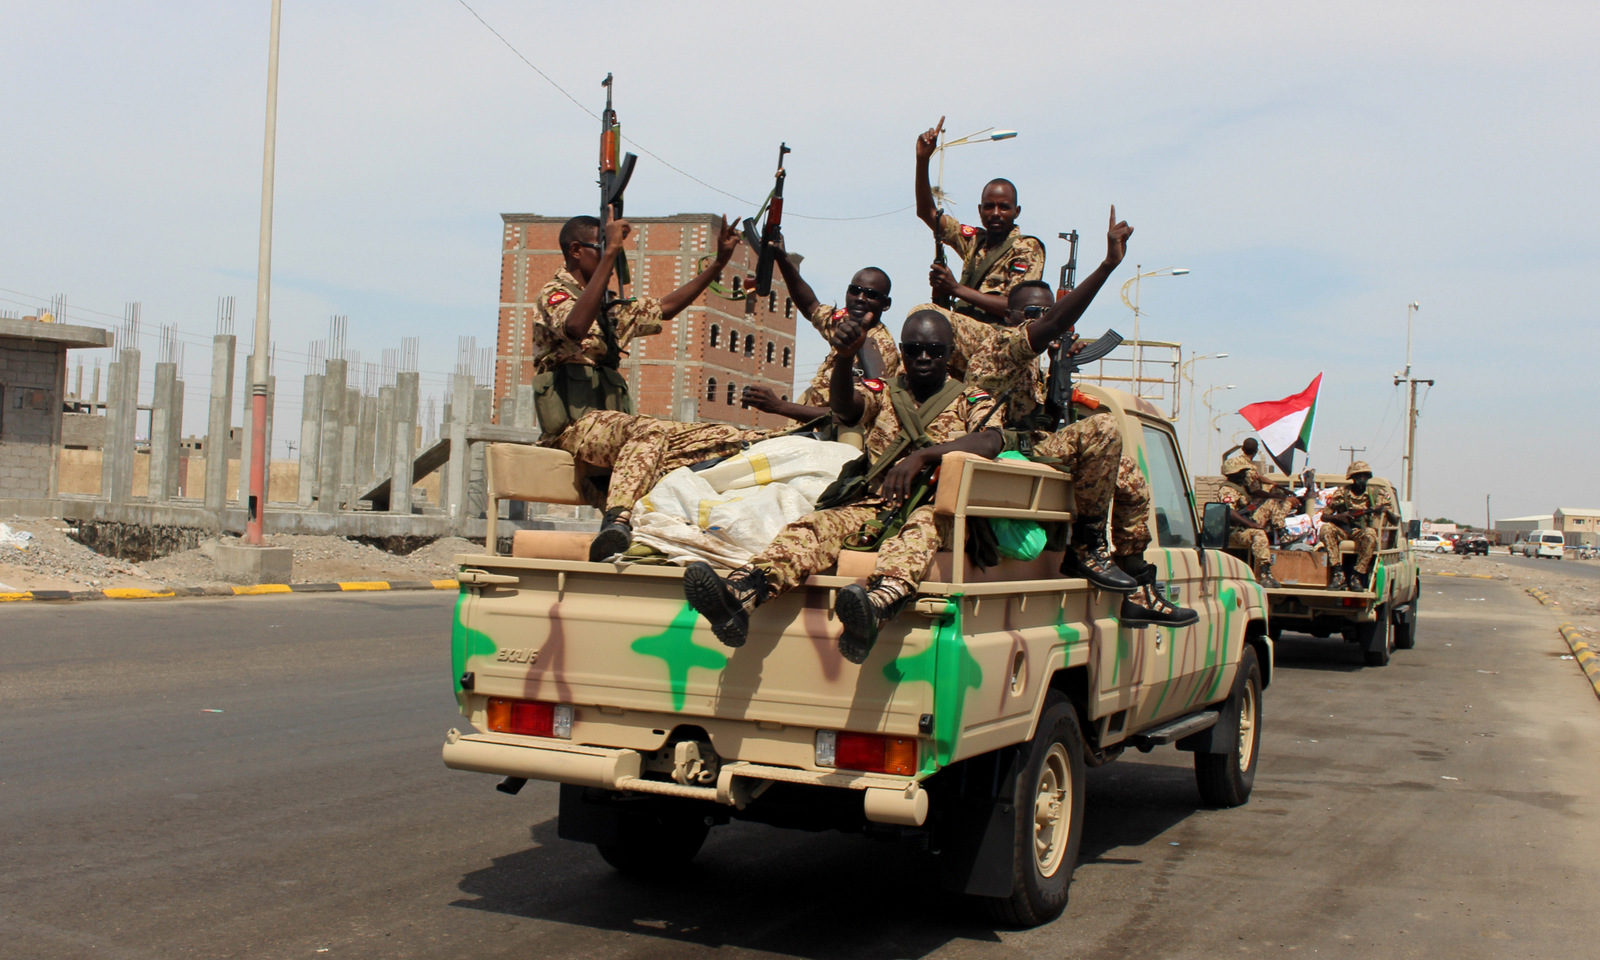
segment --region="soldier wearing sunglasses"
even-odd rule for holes
[[[889,379],[901,373],[900,357],[893,337],[882,324],[882,316],[892,303],[890,277],[879,267],[864,267],[853,276],[847,288],[843,307],[820,303],[812,287],[803,279],[796,264],[790,261],[781,234],[774,242],[777,252],[775,260],[794,304],[827,341],[840,323],[848,317],[866,329],[868,340],[862,351],[864,372],[881,379]],[[810,383],[796,402],[783,400],[766,387],[752,386],[745,388],[742,401],[745,406],[806,422],[829,415],[830,382],[838,351],[831,349],[817,369]]]
[[[868,338],[867,328],[848,316],[835,328],[831,342],[838,356],[830,386],[830,408],[841,425],[863,427],[865,452],[872,463],[859,498],[813,512],[786,526],[766,549],[724,579],[706,562],[690,563],[684,574],[685,599],[706,618],[723,644],[736,647],[745,643],[751,613],[761,604],[803,583],[806,577],[836,563],[844,544],[885,513],[918,493],[919,477],[948,451],[965,451],[992,458],[1003,446],[1000,431],[990,424],[995,402],[985,391],[948,379],[952,334],[948,317],[934,310],[919,310],[904,322],[900,347],[906,373],[887,383],[873,378],[855,382],[849,366]],[[930,502],[911,508],[898,532],[879,541],[875,572],[867,587],[852,585],[840,590],[835,609],[845,630],[838,647],[847,660],[861,664],[870,653],[882,624],[893,618],[912,598],[932,559],[950,535],[950,518],[936,517]],[[929,445],[917,447],[907,438],[922,434]],[[909,426],[900,417],[905,410],[915,422]]]
[[[1101,413],[1078,420],[1057,431],[1040,417],[1045,405],[1047,386],[1037,359],[1056,339],[1075,338],[1073,327],[1124,256],[1132,227],[1116,218],[1114,205],[1109,218],[1106,260],[1058,302],[1043,281],[1020,284],[1009,294],[1007,314],[1012,323],[995,331],[982,352],[974,358],[966,382],[996,396],[1003,405],[1004,424],[1011,430],[1020,431],[1034,458],[1053,464],[1072,475],[1078,515],[1061,569],[1062,575],[1083,577],[1097,587],[1125,594],[1119,617],[1129,625],[1183,626],[1199,620],[1195,611],[1172,604],[1155,583],[1155,568],[1143,558],[1151,538],[1147,522],[1151,498],[1146,480],[1130,458],[1122,455],[1122,436],[1111,414]],[[1073,342],[1068,355],[1082,348]]]
[[[689,282],[661,298],[639,297],[608,304],[608,285],[617,260],[600,252],[620,250],[632,227],[621,217],[608,222],[602,248],[597,217],[579,216],[564,224],[558,236],[564,267],[541,289],[530,331],[535,357],[535,405],[542,432],[541,444],[565,450],[582,462],[611,471],[602,528],[591,545],[589,560],[599,561],[626,550],[631,542],[631,511],[636,501],[664,474],[684,465],[737,452],[742,444],[761,439],[766,433],[725,424],[672,422],[635,414],[625,379],[618,372],[620,359],[633,339],[662,332],[663,325],[689,306],[719,276],[739,242],[738,230],[724,219],[719,230],[715,261]]]

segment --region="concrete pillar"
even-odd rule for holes
[[[228,499],[226,489],[229,441],[231,419],[236,338],[232,335],[215,335],[214,339],[208,426],[206,445],[205,509],[220,515]]]
[[[537,421],[534,405],[534,387],[530,384],[520,384],[515,387],[515,400],[514,425],[520,427],[531,428],[535,426]]]
[[[119,361],[112,361],[107,367],[107,401],[103,416],[102,431],[102,472],[100,489],[101,495],[109,501],[111,497],[116,450],[115,437],[118,425],[121,365]]]
[[[90,400],[91,413],[94,412],[94,408],[99,404],[100,397],[101,375],[101,371],[98,366],[94,369],[92,381],[93,385]]]
[[[253,397],[251,377],[254,369],[253,354],[247,357],[244,367],[244,382],[241,403],[241,446],[240,467],[238,478],[237,502],[248,510],[252,451],[253,415]]]
[[[131,495],[138,409],[138,395],[140,360],[140,351],[136,349],[121,350],[117,417],[114,425],[108,423],[108,444],[112,462],[112,473],[108,498],[114,503],[126,503]]]
[[[412,472],[417,443],[417,421],[419,409],[419,374],[415,372],[400,372],[396,378],[394,401],[390,511],[410,516],[412,509]]]
[[[149,499],[157,502],[169,499],[169,479],[173,479],[176,468],[171,456],[173,444],[172,429],[172,414],[176,398],[176,363],[158,361],[154,369],[154,388],[151,417],[149,469],[147,490]]]
[[[380,387],[376,401],[375,430],[371,483],[375,483],[392,474],[393,468],[395,393],[395,386]]]
[[[322,394],[317,492],[318,510],[324,512],[336,512],[342,477],[340,472],[346,385],[347,361],[329,358],[326,363]]]
[[[73,400],[81,402],[82,398],[83,378],[83,367],[80,362],[75,371],[74,387],[71,397]]]
[[[169,466],[164,494],[164,498],[169,500],[177,496],[180,490],[183,465],[182,455],[183,415],[185,396],[185,381],[175,378],[173,392],[173,400],[169,415],[168,442],[168,462]]]
[[[302,421],[300,434],[298,503],[302,506],[310,506],[315,497],[319,464],[320,432],[324,376],[320,374],[305,375],[302,411]]]
[[[356,387],[346,387],[343,415],[341,420],[340,443],[340,480],[338,501],[341,509],[353,505],[357,475],[357,455],[361,399],[360,390]]]
[[[486,446],[482,443],[476,443],[469,446],[470,462],[466,501],[466,517],[476,517],[484,514],[487,504],[485,467]],[[493,402],[492,385],[474,388],[471,424],[490,424]]]
[[[363,493],[373,481],[377,428],[378,398],[374,396],[361,396],[360,401],[359,425],[357,434],[356,461],[357,485]]]
[[[451,444],[442,487],[442,496],[447,516],[460,521],[466,514],[468,479],[471,459],[466,438],[466,428],[471,417],[474,395],[474,379],[469,375],[456,374],[452,376],[451,418],[448,424],[448,436]]]

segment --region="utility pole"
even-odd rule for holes
[[[1408,384],[1408,406],[1406,440],[1406,451],[1403,457],[1405,478],[1404,499],[1414,502],[1414,479],[1417,409],[1416,396],[1418,383],[1425,384],[1430,387],[1436,382],[1432,379],[1420,379],[1412,376],[1412,325],[1415,313],[1420,307],[1419,301],[1413,301],[1407,305],[1407,339],[1406,364],[1403,371],[1395,375],[1393,382],[1397,386],[1403,383]]]
[[[1355,454],[1358,452],[1363,452],[1368,448],[1364,446],[1357,447],[1355,446],[1340,446],[1339,449],[1349,452],[1350,456],[1349,464],[1355,463]]]
[[[281,14],[281,0],[273,0],[270,21],[267,96],[258,263],[254,361],[250,376],[251,402],[251,474],[249,481],[246,542],[254,547],[263,545],[264,516],[268,493],[265,464],[267,451],[265,444],[270,345],[270,285],[279,37]]]
[[[1487,493],[1485,498],[1486,508],[1486,515],[1485,532],[1487,533],[1493,529],[1492,524],[1492,517],[1490,505],[1491,503],[1491,495]]]

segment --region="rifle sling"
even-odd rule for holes
[[[1010,252],[1019,234],[1013,231],[1002,242],[989,250],[981,259],[965,258],[961,279],[962,285],[976,289],[984,276]]]
[[[614,369],[620,367],[621,348],[617,336],[615,324],[610,315],[611,309],[624,301],[610,297],[608,292],[597,315],[595,322],[606,349],[605,355],[595,361],[597,365]],[[562,282],[561,286],[574,301],[581,296],[583,290],[574,284]]]

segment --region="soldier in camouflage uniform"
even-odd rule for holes
[[[842,319],[831,340],[838,356],[829,393],[833,415],[843,424],[865,426],[864,448],[877,480],[867,483],[861,499],[817,511],[787,525],[767,548],[723,579],[705,562],[690,563],[684,574],[685,597],[709,622],[722,643],[737,647],[746,641],[750,613],[762,603],[802,584],[806,577],[835,564],[843,546],[917,492],[924,469],[936,466],[947,451],[968,451],[992,458],[1003,446],[1000,430],[988,424],[995,405],[987,393],[948,379],[947,368],[952,336],[947,318],[937,312],[925,311],[909,316],[902,330],[901,354],[907,371],[892,383],[870,378],[854,384],[849,366],[867,338],[866,328],[852,318]],[[851,662],[862,663],[870,653],[882,624],[893,617],[910,601],[934,556],[950,534],[949,518],[935,516],[932,505],[924,502],[911,510],[899,532],[880,541],[874,575],[867,586],[854,585],[841,589],[835,609],[845,629],[838,649]],[[919,421],[932,416],[923,428],[929,445],[917,447],[908,442],[912,430],[896,414],[894,399],[898,395],[916,405]]]
[[[719,232],[716,260],[690,282],[661,298],[640,297],[606,306],[607,286],[615,266],[615,256],[600,257],[598,219],[586,216],[569,219],[559,234],[565,265],[539,292],[536,322],[530,326],[535,368],[536,405],[544,435],[541,444],[565,450],[583,463],[612,470],[602,529],[591,546],[590,559],[598,561],[626,550],[631,538],[631,511],[637,500],[665,473],[680,466],[735,452],[743,445],[766,434],[724,424],[678,423],[634,414],[626,383],[616,366],[633,339],[660,333],[664,324],[690,305],[722,271],[738,242],[738,231],[724,221]],[[615,219],[606,226],[605,251],[619,251],[632,226],[624,219]]]
[[[891,305],[889,276],[879,267],[865,267],[855,273],[847,287],[844,308],[820,303],[812,287],[802,278],[796,265],[789,259],[781,234],[773,244],[777,249],[776,263],[797,309],[809,320],[825,340],[829,340],[840,322],[848,316],[866,328],[869,345],[858,359],[864,373],[875,378],[887,380],[899,375],[902,368],[894,337],[882,323],[883,314]],[[743,405],[803,422],[830,416],[829,389],[837,352],[832,347],[817,369],[810,383],[796,402],[784,400],[765,387],[751,386],[745,388],[742,399]]]
[[[1258,580],[1263,586],[1273,587],[1280,586],[1270,572],[1272,557],[1266,523],[1259,514],[1260,505],[1253,509],[1251,505],[1253,498],[1247,486],[1251,462],[1243,455],[1234,455],[1223,466],[1225,481],[1219,487],[1216,501],[1228,505],[1230,518],[1228,548],[1247,551]]]
[[[1072,475],[1078,518],[1061,570],[1064,575],[1084,577],[1097,587],[1127,594],[1120,610],[1121,620],[1130,625],[1184,626],[1199,620],[1195,611],[1173,605],[1156,585],[1155,568],[1143,557],[1151,539],[1148,527],[1150,488],[1133,460],[1122,455],[1122,436],[1113,417],[1105,412],[1072,422],[1060,430],[1046,411],[1047,387],[1038,358],[1052,342],[1065,338],[1069,357],[1081,349],[1071,330],[1123,256],[1132,227],[1115,219],[1114,207],[1109,227],[1107,259],[1059,302],[1042,280],[1019,284],[1008,296],[1008,325],[996,328],[985,350],[975,357],[966,381],[993,394],[1004,406],[1005,426],[1020,435],[1034,458],[1052,463]],[[1107,552],[1107,514],[1113,552]]]
[[[1256,465],[1255,458],[1260,448],[1256,437],[1247,437],[1242,443],[1224,451],[1222,457],[1225,465],[1236,451],[1242,452],[1250,465],[1243,485],[1251,500],[1260,503],[1251,513],[1253,518],[1265,525],[1270,537],[1280,532],[1285,519],[1297,512],[1300,506],[1298,499],[1286,489],[1274,483],[1267,482]]]
[[[1020,212],[1016,188],[1009,180],[998,178],[987,183],[980,197],[979,211],[982,229],[964,225],[951,215],[939,213],[929,182],[928,163],[937,149],[943,118],[938,126],[920,135],[917,140],[915,193],[918,217],[932,229],[939,241],[951,247],[962,260],[962,273],[958,279],[948,267],[935,263],[930,270],[930,283],[936,295],[947,295],[960,300],[955,311],[987,323],[998,323],[1006,314],[1008,293],[1020,282],[1041,279],[1045,258],[1044,245],[1036,238],[1022,234],[1014,223]]]
[[[1326,552],[1331,570],[1330,587],[1339,590],[1347,579],[1351,590],[1365,590],[1369,587],[1371,568],[1379,547],[1381,525],[1385,522],[1398,523],[1402,518],[1388,488],[1368,485],[1373,472],[1365,461],[1353,461],[1347,469],[1348,486],[1341,488],[1328,498],[1318,535],[1318,548]],[[1347,537],[1355,542],[1357,554],[1353,569],[1347,575],[1341,562],[1341,543]]]

